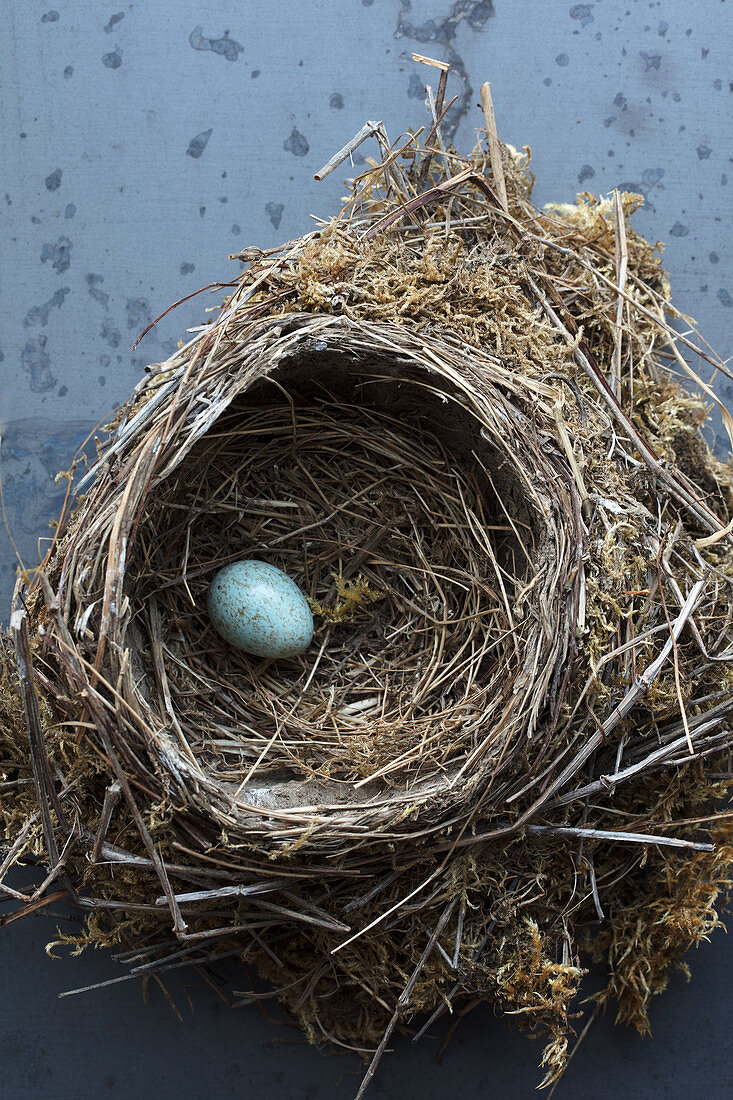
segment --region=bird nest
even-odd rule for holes
[[[488,1000],[550,1035],[543,1060],[551,1081],[564,1067],[583,948],[606,958],[610,980],[598,1003],[615,996],[622,1017],[646,1029],[649,998],[665,984],[667,967],[717,923],[714,901],[730,882],[729,817],[717,808],[730,779],[733,586],[731,469],[713,458],[701,433],[706,406],[677,383],[689,351],[728,371],[706,346],[674,331],[668,287],[656,251],[626,224],[638,196],[579,197],[576,205],[540,212],[531,204],[528,158],[498,143],[486,90],[488,148],[463,159],[442,145],[439,102],[430,134],[390,150],[381,124],[369,123],[340,156],[376,135],[384,158],[352,183],[353,196],[340,216],[272,254],[251,249],[217,316],[165,363],[153,365],[117,417],[42,567],[20,577],[0,681],[2,810],[10,839],[0,878],[21,858],[46,863],[48,874],[17,912],[35,911],[62,894],[89,911],[85,931],[68,942],[131,945],[125,960],[140,974],[232,955],[253,961],[311,1038],[374,1052],[366,1085],[393,1029],[418,1014]],[[317,629],[303,655],[273,662],[234,651],[216,635],[206,613],[206,592],[218,568],[241,557],[261,559],[282,568],[309,598]]]

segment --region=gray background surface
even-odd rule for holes
[[[460,94],[448,126],[459,148],[471,148],[481,117],[476,105],[481,81],[491,79],[500,135],[517,146],[532,146],[537,203],[571,200],[578,190],[634,189],[647,196],[634,224],[648,237],[664,241],[677,305],[697,319],[706,337],[724,356],[730,352],[733,285],[728,175],[733,174],[730,119],[733,102],[733,15],[730,2],[506,0],[143,0],[117,7],[92,0],[57,0],[55,9],[27,0],[2,0],[2,285],[0,291],[0,460],[8,526],[23,559],[32,564],[65,489],[52,480],[92,429],[128,396],[146,362],[163,359],[210,303],[203,294],[170,313],[132,353],[129,347],[146,323],[174,300],[212,281],[230,279],[240,266],[226,257],[249,243],[269,247],[307,231],[311,212],[327,216],[339,206],[340,172],[316,185],[312,173],[369,118],[383,118],[391,138],[423,121],[424,69],[410,61],[411,49],[452,62],[449,95]],[[256,1007],[230,1012],[195,974],[170,983],[182,1023],[154,985],[146,1005],[135,982],[57,1002],[56,992],[116,975],[115,962],[99,953],[71,962],[50,962],[42,952],[55,924],[40,918],[4,929],[0,941],[0,1094],[23,1098],[216,1096],[304,1098],[350,1097],[360,1070],[352,1056],[324,1059],[286,1026],[266,1022]],[[723,934],[695,954],[690,986],[677,979],[653,1010],[654,1042],[644,1042],[602,1020],[594,1027],[557,1093],[561,1097],[733,1097],[729,1033],[733,959]],[[399,1038],[372,1090],[375,1097],[530,1097],[541,1047],[509,1033],[483,1009],[466,1019],[440,1067],[433,1063],[441,1038],[414,1047]],[[0,607],[5,620],[16,562],[5,531],[0,531]],[[246,973],[227,970],[236,988],[248,988]],[[732,406],[733,390],[724,383],[718,392]]]

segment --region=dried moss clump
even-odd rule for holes
[[[373,1054],[373,1070],[394,1027],[487,1001],[546,1038],[545,1081],[555,1080],[565,1064],[585,950],[605,959],[620,1018],[647,1030],[649,1002],[686,951],[719,923],[714,905],[730,886],[733,844],[727,811],[733,702],[733,475],[710,451],[702,434],[711,388],[682,389],[696,356],[723,373],[728,369],[697,336],[679,336],[659,252],[626,223],[640,196],[581,197],[543,212],[532,206],[528,158],[488,136],[467,158],[445,149],[437,120],[421,145],[418,133],[391,150],[380,124],[368,124],[358,139],[377,136],[383,159],[354,181],[342,214],[280,250],[242,252],[244,268],[216,317],[165,363],[152,365],[118,418],[41,568],[21,577],[0,673],[0,808],[9,842],[0,878],[19,860],[37,859],[48,871],[38,897],[10,895],[23,912],[65,893],[90,914],[74,945],[129,943],[128,962],[165,967],[235,955],[255,964],[311,1038]],[[296,579],[311,601],[319,630],[304,656],[273,664],[232,652],[214,635],[205,612],[206,587],[222,563],[247,555],[274,562]]]

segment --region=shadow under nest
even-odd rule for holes
[[[394,1027],[428,1012],[427,1028],[442,1014],[486,1000],[546,1037],[546,1084],[564,1069],[584,949],[606,959],[610,982],[599,1003],[615,998],[621,1018],[647,1029],[649,1000],[685,951],[719,923],[714,902],[731,886],[731,814],[717,812],[731,779],[732,472],[709,453],[700,431],[705,409],[671,374],[681,360],[665,280],[653,247],[623,226],[636,197],[592,198],[544,215],[531,205],[526,159],[502,146],[498,162],[478,148],[470,159],[413,148],[398,173],[394,161],[364,173],[343,216],[271,255],[255,251],[216,320],[142,380],[121,412],[42,568],[21,576],[0,670],[0,810],[9,839],[0,882],[18,859],[37,860],[49,873],[34,895],[7,894],[33,913],[63,892],[88,914],[83,933],[60,938],[75,947],[121,944],[132,975],[233,956],[252,963],[280,998],[312,1039],[375,1054],[374,1068]],[[317,629],[301,657],[269,662],[231,650],[213,631],[205,610],[207,588],[222,564],[255,557],[282,568],[309,598]],[[614,271],[623,238],[634,295]],[[500,168],[508,197],[493,192]]]

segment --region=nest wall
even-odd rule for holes
[[[2,811],[9,839],[2,875],[21,857],[48,866],[46,882],[20,906],[32,912],[63,892],[91,915],[73,945],[124,943],[127,963],[140,973],[232,955],[253,963],[313,1039],[381,1052],[393,1027],[419,1014],[487,999],[549,1035],[544,1061],[550,1081],[565,1065],[571,1014],[586,948],[605,958],[621,1016],[646,1029],[649,998],[665,984],[668,967],[718,922],[714,903],[730,882],[728,813],[719,809],[729,781],[733,575],[731,470],[710,454],[701,431],[705,404],[682,389],[673,372],[691,371],[679,347],[727,369],[705,346],[677,336],[658,252],[625,224],[638,199],[580,196],[576,205],[543,213],[532,207],[527,161],[507,147],[463,159],[413,139],[357,181],[343,215],[275,253],[244,252],[245,269],[215,319],[165,363],[152,366],[120,414],[40,570],[22,577],[2,667]],[[211,630],[204,595],[217,568],[241,556],[269,560],[296,578],[315,611],[316,638],[304,656],[273,664],[232,652]]]

